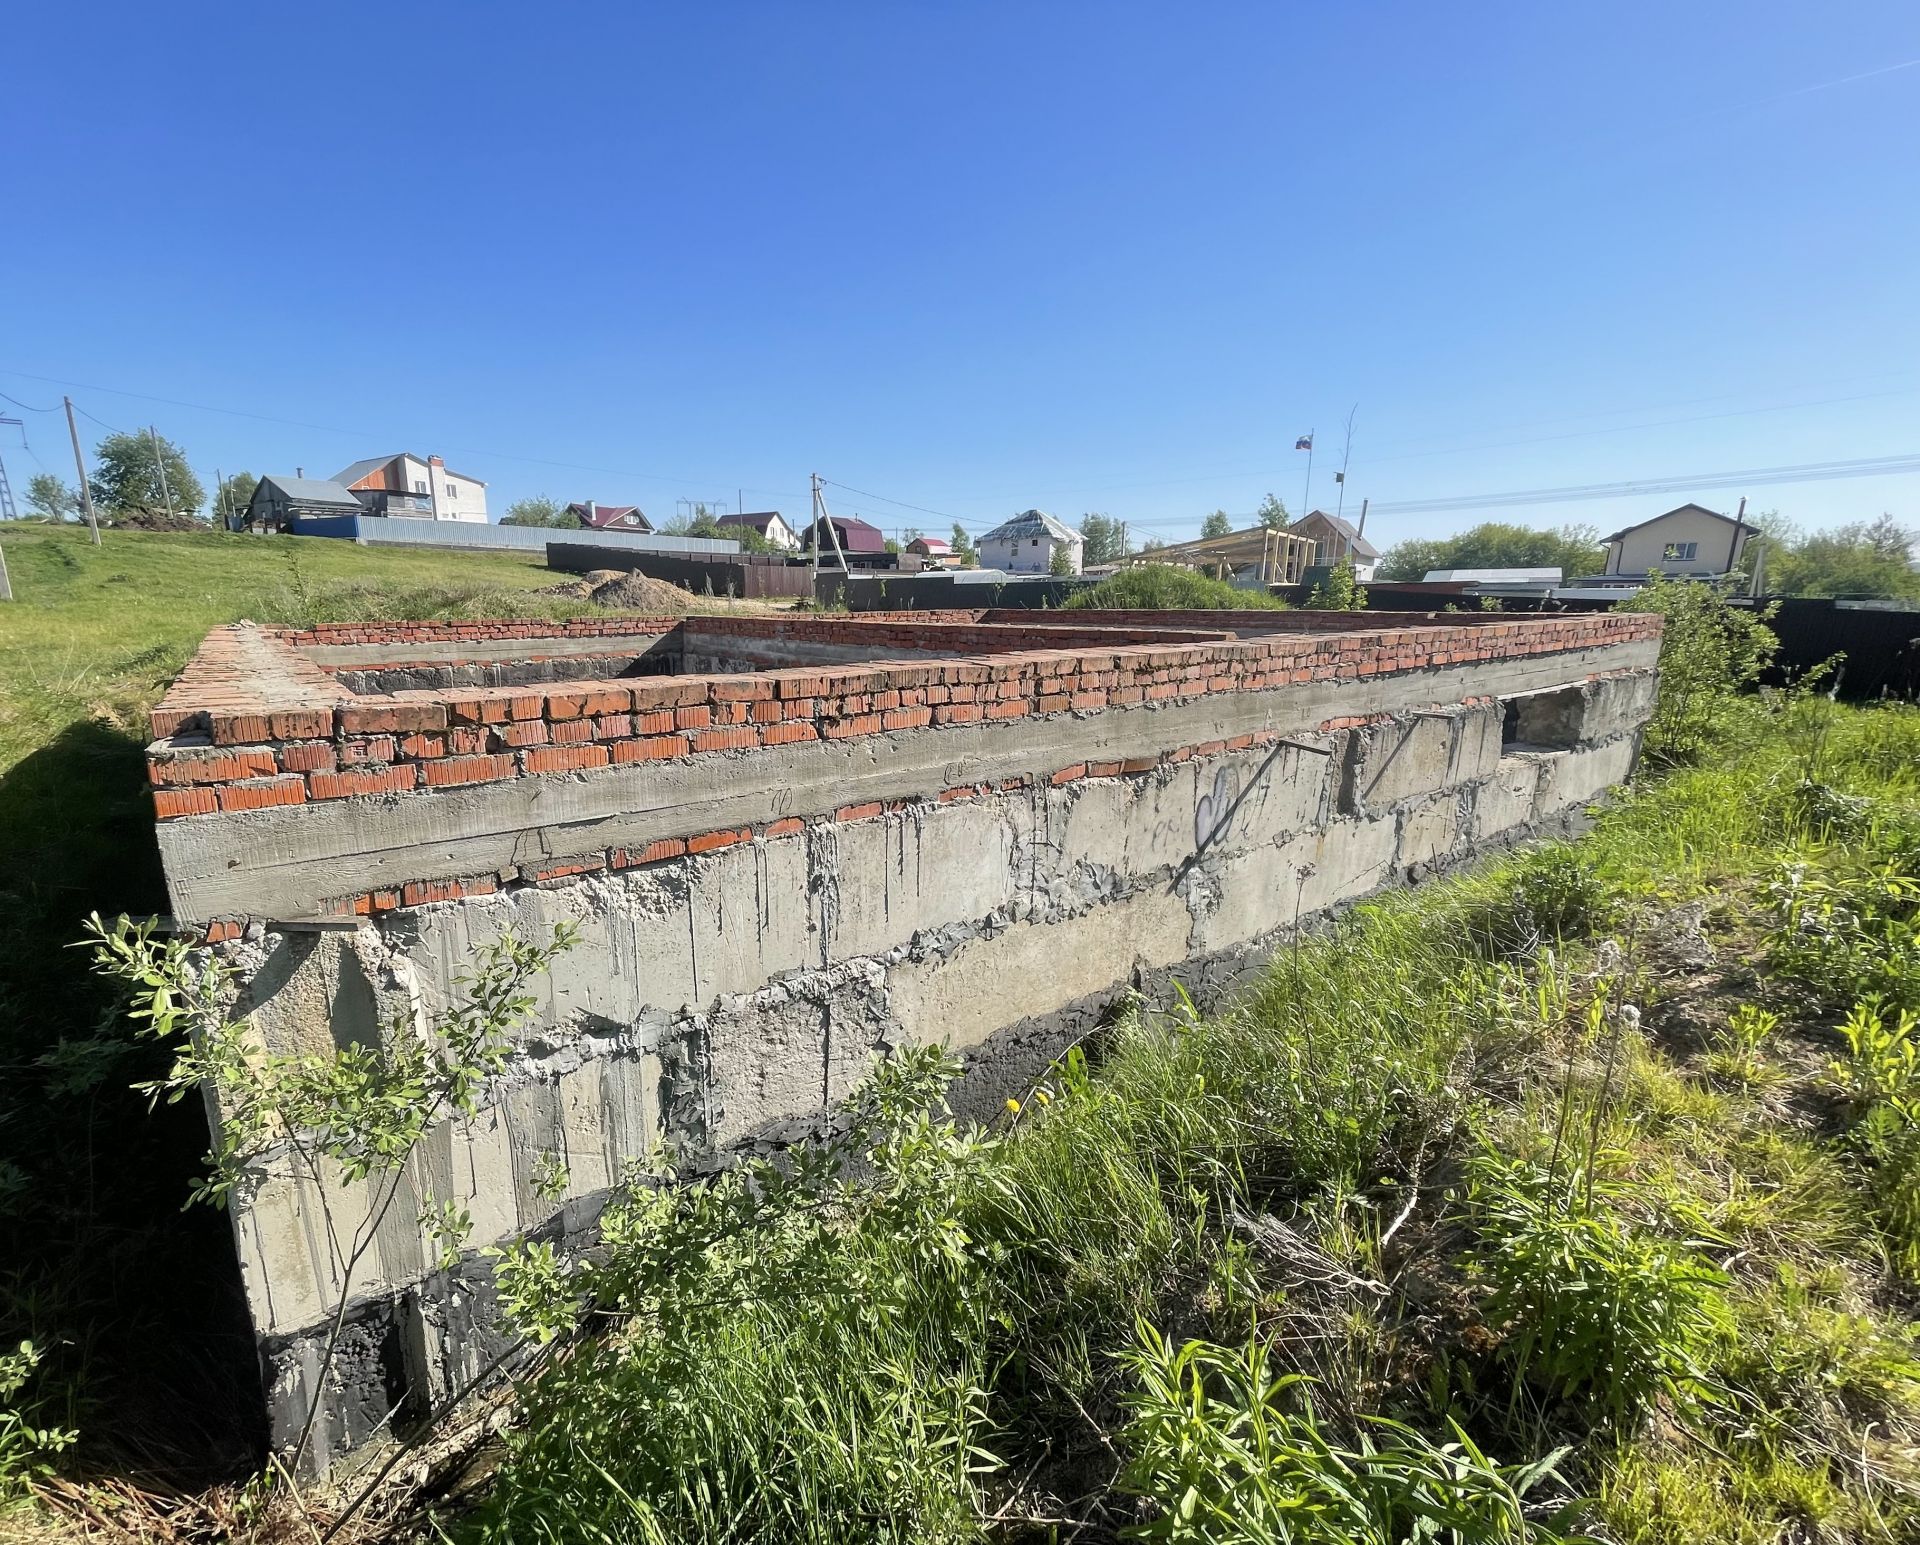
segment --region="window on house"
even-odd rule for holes
[[[449,481],[445,486],[445,491],[449,497],[456,496],[458,486]]]
[[[413,484],[413,490],[415,494],[423,494],[427,493],[427,485],[425,481],[416,479]]]
[[[1032,539],[1031,545],[1037,548],[1039,545],[1039,539]]]
[[[1664,561],[1693,561],[1697,555],[1697,542],[1677,542],[1666,544],[1663,555]]]

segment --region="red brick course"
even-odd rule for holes
[[[752,754],[762,748],[942,729],[1040,715],[1089,714],[1316,682],[1358,682],[1398,673],[1584,649],[1658,637],[1658,618],[1610,613],[1547,616],[1262,612],[1073,614],[1073,624],[1007,612],[899,613],[878,619],[586,619],[576,622],[333,624],[298,632],[238,625],[212,632],[152,717],[156,739],[147,756],[160,821],[314,800],[414,794],[520,777],[559,776],[689,756]],[[653,676],[522,687],[462,688],[355,696],[306,652],[328,646],[516,640],[538,661],[543,640],[636,640],[636,649],[681,625],[722,638],[734,653],[791,640],[899,648],[901,658],[717,676]]]

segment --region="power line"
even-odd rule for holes
[[[121,434],[127,434],[128,432],[100,418],[84,408],[75,405],[75,410],[88,419],[114,433]]]
[[[1706,473],[1682,474],[1594,484],[1433,499],[1373,503],[1373,513],[1432,513],[1533,503],[1558,503],[1717,488],[1741,484],[1769,484],[1828,481],[1863,477],[1920,473],[1920,452],[1894,456]]]
[[[857,489],[843,483],[823,478],[822,482],[864,498],[876,500],[944,520],[959,522],[962,517]]]
[[[57,413],[62,410],[58,407],[38,408],[20,401],[5,393],[0,393],[0,398],[14,406],[26,411],[30,411],[38,413]]]

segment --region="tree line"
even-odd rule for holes
[[[1769,594],[1920,600],[1920,573],[1913,567],[1920,534],[1901,526],[1891,514],[1820,530],[1805,531],[1777,512],[1767,512],[1752,519],[1759,533],[1745,548],[1737,572],[1748,577],[1761,552],[1765,551],[1763,587]],[[1558,568],[1568,581],[1602,573],[1606,550],[1596,527],[1574,523],[1552,530],[1490,521],[1449,537],[1408,539],[1386,550],[1375,574],[1380,581],[1419,580],[1432,570],[1488,568]]]
[[[194,519],[206,508],[217,518],[246,509],[259,479],[244,470],[219,481],[211,499],[177,442],[153,433],[109,432],[97,443],[86,480],[97,516],[115,524],[153,522],[169,516]],[[23,499],[32,517],[57,522],[79,518],[84,510],[79,489],[51,471],[43,471],[28,480]]]

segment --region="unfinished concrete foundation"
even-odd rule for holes
[[[402,1196],[354,1283],[343,1353],[320,1390],[320,1352],[341,1279],[307,1184],[269,1165],[232,1214],[278,1441],[322,1398],[318,1469],[459,1388],[498,1350],[483,1246],[531,1232],[581,1243],[623,1167],[669,1144],[699,1154],[785,1139],[830,1111],[886,1048],[935,1040],[967,1054],[971,1097],[998,1102],[1132,987],[1179,978],[1215,991],[1261,959],[1278,934],[1355,898],[1556,822],[1629,774],[1654,693],[1659,619],[1624,615],[1393,618],[1343,613],[984,613],[855,619],[709,619],[216,629],[156,712],[149,759],[174,915],[238,968],[244,1010],[265,1046],[316,1050],[422,1032],[478,946],[508,930],[538,939],[563,919],[580,928],[479,1118],[437,1128],[408,1164]],[[444,1201],[472,1215],[466,1260],[440,1271],[418,1212]],[[332,1185],[334,1215],[365,1213],[365,1188]],[[568,1179],[556,1198],[535,1181],[560,1167]]]

